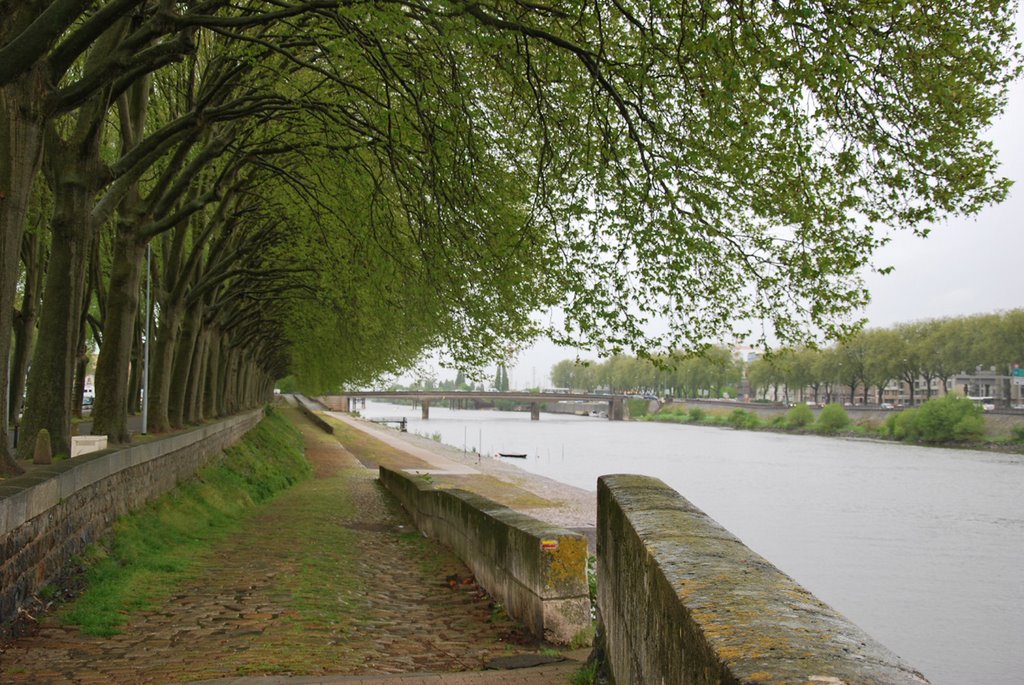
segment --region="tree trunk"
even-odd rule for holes
[[[193,362],[193,371],[190,375],[186,411],[184,419],[188,424],[196,424],[204,422],[203,407],[203,391],[205,387],[209,354],[209,345],[210,333],[204,330],[200,334],[195,350]]]
[[[87,286],[83,288],[79,314],[78,344],[76,349],[74,375],[73,377],[74,387],[72,398],[72,410],[74,415],[81,418],[83,413],[83,404],[89,360],[89,349],[86,343],[87,338],[86,333],[88,323],[87,319],[92,292],[94,288],[92,281],[92,261],[95,257],[95,240],[91,240],[92,244],[89,256],[90,261],[86,269],[89,274]]]
[[[175,349],[179,334],[180,325],[183,313],[181,305],[167,306],[163,301],[160,312],[160,322],[155,340],[155,345],[151,352],[150,366],[152,375],[150,382],[149,414],[150,432],[166,432],[170,430],[169,411],[169,397]]]
[[[88,369],[89,353],[86,343],[85,328],[86,324],[84,320],[80,323],[78,335],[78,344],[76,349],[73,380],[72,409],[72,414],[80,419],[83,414],[83,403],[86,384],[85,382]]]
[[[193,359],[201,324],[202,310],[201,305],[196,305],[186,314],[178,340],[174,357],[173,368],[168,400],[170,425],[175,428],[181,428],[184,424],[185,406],[188,394],[189,379],[193,372]]]
[[[205,386],[203,394],[203,413],[205,418],[214,418],[218,416],[219,396],[218,392],[221,360],[221,343],[222,337],[219,332],[211,332],[208,346],[209,350],[207,360]]]
[[[14,327],[15,340],[10,373],[11,384],[9,396],[9,417],[11,424],[17,423],[24,406],[24,397],[27,372],[35,340],[42,281],[44,255],[38,235],[25,235],[24,254],[26,265],[22,305]]]
[[[55,212],[52,224],[53,239],[39,326],[40,341],[34,352],[31,372],[28,379],[28,394],[22,429],[23,437],[18,452],[24,458],[31,456],[35,436],[40,429],[48,429],[54,454],[70,454],[70,425],[72,388],[75,356],[78,343],[82,296],[93,231],[89,217],[94,191],[86,170],[65,155],[55,165],[58,181],[55,191]]]
[[[14,303],[19,275],[19,260],[26,215],[33,185],[41,165],[43,140],[42,85],[45,81],[45,71],[38,67],[0,89],[0,168],[0,333],[0,383],[9,379],[10,350]],[[0,474],[16,474],[22,472],[9,451],[7,420],[0,421]],[[0,394],[0,419],[9,416],[7,387]]]
[[[137,340],[136,325],[139,314],[140,286],[145,247],[131,235],[120,229],[115,239],[105,320],[103,326],[104,335],[95,373],[95,397],[93,434],[104,434],[116,444],[129,441],[127,415],[136,408],[132,402],[132,371],[133,351]]]
[[[223,335],[222,340],[221,361],[219,373],[219,396],[218,417],[223,417],[231,414],[233,401],[232,392],[232,382],[234,375],[236,356],[236,349],[230,345],[230,335]]]
[[[144,349],[143,332],[145,328],[145,320],[140,313],[132,343],[128,397],[128,415],[138,415],[141,410],[141,392],[143,384],[144,366]]]

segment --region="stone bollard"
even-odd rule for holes
[[[46,429],[41,429],[37,434],[34,448],[33,461],[34,464],[47,465],[52,463],[52,452],[49,431]]]

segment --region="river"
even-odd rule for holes
[[[877,442],[741,431],[708,427],[638,422],[613,422],[603,419],[545,414],[535,423],[522,413],[431,408],[429,421],[420,420],[420,408],[372,402],[360,411],[365,417],[407,416],[410,432],[437,437],[451,446],[493,454],[499,452],[527,453],[529,458],[516,461],[523,469],[594,491],[599,474],[638,473],[662,479],[761,554],[925,674],[936,685],[1021,685],[1024,681],[1024,456],[906,446]]]

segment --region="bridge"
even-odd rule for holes
[[[420,402],[422,419],[428,420],[430,403],[469,400],[493,402],[499,400],[506,400],[531,406],[531,420],[539,420],[541,405],[547,402],[581,401],[590,402],[607,402],[608,406],[607,417],[611,420],[624,420],[626,411],[625,395],[615,395],[591,393],[567,393],[512,391],[499,392],[493,391],[421,390],[423,391],[354,391],[337,395],[323,396],[318,399],[331,410],[347,412],[351,411],[352,401],[360,399],[393,399],[416,400]]]

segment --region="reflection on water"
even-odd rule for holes
[[[539,422],[530,422],[528,414],[431,408],[429,421],[421,421],[419,408],[369,402],[363,416],[408,416],[410,433],[439,434],[445,444],[485,453],[526,452],[530,458],[516,461],[522,468],[594,491],[599,474],[638,473],[661,478],[758,551],[924,673],[936,685],[972,682],[994,685],[1020,685],[1024,678],[1024,460],[1018,456],[902,446],[873,442],[749,432],[692,426],[629,422],[544,414]]]

